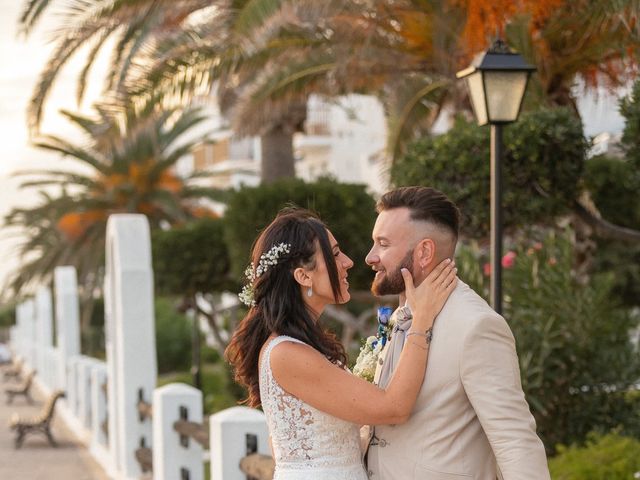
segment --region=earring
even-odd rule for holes
[[[307,291],[307,297],[312,297],[313,293],[312,287],[309,287]]]

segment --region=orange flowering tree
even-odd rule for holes
[[[473,55],[485,50],[498,34],[537,67],[532,93],[538,102],[571,107],[577,113],[574,85],[580,78],[588,89],[601,84],[613,88],[626,84],[636,74],[640,49],[640,30],[637,23],[640,7],[632,0],[613,1],[603,0],[451,0],[436,1],[416,0],[397,0],[324,2],[321,8],[312,1],[299,0],[294,3],[281,1],[280,24],[272,19],[268,33],[273,37],[260,40],[271,53],[269,65],[257,75],[252,92],[254,101],[266,103],[289,99],[294,94],[318,93],[332,95],[343,93],[371,93],[378,96],[385,105],[389,123],[389,150],[397,157],[406,141],[429,130],[444,105],[451,105],[455,110],[469,108],[461,83],[455,80],[455,72],[468,65]],[[298,45],[278,51],[273,31],[289,39],[294,34],[298,40]]]

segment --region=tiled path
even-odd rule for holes
[[[72,434],[65,426],[60,417],[55,415],[52,427],[52,433],[58,444],[57,448],[51,447],[43,435],[35,434],[27,436],[23,446],[18,450],[14,449],[14,432],[9,430],[8,423],[13,412],[17,412],[22,416],[36,416],[42,407],[44,399],[42,393],[34,391],[34,405],[30,405],[21,397],[16,397],[11,405],[6,405],[5,387],[14,382],[2,379],[2,373],[0,369],[0,480],[107,480],[108,478],[101,468],[91,457],[86,449]]]

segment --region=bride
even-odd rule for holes
[[[326,305],[347,302],[350,298],[347,277],[353,262],[340,248],[336,240],[319,219],[306,210],[290,209],[281,212],[256,240],[252,254],[253,262],[246,272],[249,282],[239,297],[251,307],[235,332],[225,353],[228,360],[234,367],[236,380],[248,389],[247,403],[253,407],[262,406],[266,416],[276,466],[274,480],[366,480],[367,476],[361,461],[359,426],[363,424],[400,424],[408,419],[425,375],[429,343],[425,334],[456,285],[455,267],[446,259],[415,289],[409,272],[403,270],[406,287],[407,304],[413,313],[413,322],[400,358],[400,364],[385,390],[351,374],[346,368],[346,353],[337,338],[319,325],[318,320]]]

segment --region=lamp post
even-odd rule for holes
[[[535,67],[527,64],[522,56],[510,50],[504,41],[497,39],[487,51],[477,56],[469,67],[457,73],[457,77],[465,79],[475,116],[479,125],[491,124],[491,224],[490,228],[491,254],[491,282],[490,295],[491,305],[498,313],[502,313],[502,213],[501,209],[502,191],[502,175],[501,168],[503,151],[502,132],[503,125],[516,121],[519,114],[529,78]]]

